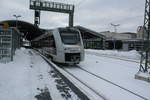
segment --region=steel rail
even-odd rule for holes
[[[147,98],[136,93],[132,91],[121,86],[109,80],[95,74],[77,65],[76,64],[77,68],[78,68],[96,77],[104,81],[109,83],[122,89],[134,95],[139,97],[144,100],[149,100]]]
[[[107,100],[106,97],[105,97],[101,94],[88,85],[84,82],[82,81],[74,75],[65,69],[63,67],[62,69],[73,77],[80,82],[85,86],[92,91],[98,96],[104,100]]]
[[[81,100],[90,100],[88,96],[85,94],[77,87],[64,75],[53,65],[55,64],[51,64],[53,63],[46,57],[40,53],[38,51],[34,50],[35,51],[47,62],[47,64],[51,66],[59,75],[64,81],[72,90]]]

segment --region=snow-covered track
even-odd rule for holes
[[[128,92],[134,95],[139,97],[140,98],[144,100],[149,100],[147,98],[136,93],[131,91],[131,90],[125,88],[109,80],[102,77],[91,72],[77,65],[75,66],[83,71],[87,72],[87,73],[92,75],[98,78],[99,79],[100,79],[111,84],[115,86]]]
[[[57,66],[53,63],[46,57],[38,52],[41,57],[55,70],[63,80],[72,90],[81,100],[90,100],[88,96],[85,94],[77,87],[65,76],[56,68]]]
[[[71,80],[70,79],[76,80],[81,83],[89,89],[87,90],[93,91],[98,98],[99,95],[99,98],[101,97],[101,99],[97,99],[96,100],[109,100],[107,97],[109,97],[108,95],[104,96],[100,88],[98,89],[94,88],[91,84],[87,84],[88,82],[82,80],[83,76],[81,79],[79,76],[79,75],[74,74],[74,70],[73,70],[70,69],[74,68],[75,68],[77,72],[78,71],[82,73],[82,71],[85,75],[89,76],[91,76],[86,78],[88,79],[89,77],[89,79],[93,77],[95,82],[98,82],[95,80],[103,81],[104,83],[104,80],[107,85],[107,82],[111,86],[117,89],[119,89],[123,91],[123,93],[127,93],[132,96],[139,99],[140,100],[150,100],[146,98],[148,97],[143,96],[135,91],[133,91],[120,85],[121,84],[117,84],[114,82],[109,80],[109,79],[102,77],[101,76],[97,74],[97,75],[89,70],[85,69],[84,68],[77,65],[73,66],[58,65],[57,66],[44,56],[42,56],[46,61],[47,62],[48,62],[50,66],[55,67],[53,68],[57,70],[56,66],[57,67],[59,68],[57,69],[62,69],[57,71],[60,72],[60,76],[63,77],[64,77],[68,80],[67,81],[65,81],[68,85],[68,82],[66,82]],[[80,100],[95,100],[96,99],[89,99],[88,97],[90,96],[88,96],[90,92],[87,92],[87,95],[86,92],[84,92],[82,92],[87,89],[82,88],[81,89],[82,85],[78,87],[79,86],[75,83],[74,85],[74,80],[72,83],[72,80],[69,86],[70,87],[74,87],[72,88],[70,88],[74,91],[75,88],[76,94],[83,99]],[[64,74],[64,72],[68,74],[70,75],[68,76],[75,77],[71,79],[71,78],[67,76],[69,75]],[[82,96],[84,95],[85,95],[86,99]],[[75,87],[76,88],[78,89],[76,91]],[[69,68],[71,67],[73,68],[68,69]],[[82,89],[83,89],[85,90],[82,91]],[[80,93],[78,91],[79,89]],[[81,94],[83,93],[83,95]],[[59,66],[61,67],[58,67]]]
[[[65,69],[64,68],[62,69],[73,77],[80,82],[85,86],[95,93],[95,94],[104,100],[107,100],[104,96],[95,90],[87,84],[81,80],[71,73]]]

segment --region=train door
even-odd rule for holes
[[[57,54],[56,49],[56,44],[54,38],[54,36],[52,34],[49,39],[50,39],[50,53],[54,55],[56,55]]]

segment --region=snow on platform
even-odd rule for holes
[[[53,95],[52,99],[55,100],[63,100],[61,96],[56,88],[56,84],[54,83],[54,79],[50,78],[50,76],[48,73],[50,70],[50,68],[41,57],[34,53],[29,50],[22,48],[21,50],[17,50],[16,54],[14,58],[14,61],[6,64],[0,64],[0,100],[38,100],[34,97],[36,96],[37,98],[38,96],[41,92],[41,90],[45,89],[45,88],[49,90],[51,95]]]

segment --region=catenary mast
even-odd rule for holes
[[[150,39],[150,0],[146,0],[145,5],[145,10],[144,19],[144,23],[143,27],[146,32],[144,33],[146,37],[145,44],[144,42],[144,47],[142,53],[140,65],[140,67],[139,71],[146,73],[150,71],[147,70],[150,68],[149,64],[150,66],[150,41],[149,43]]]

